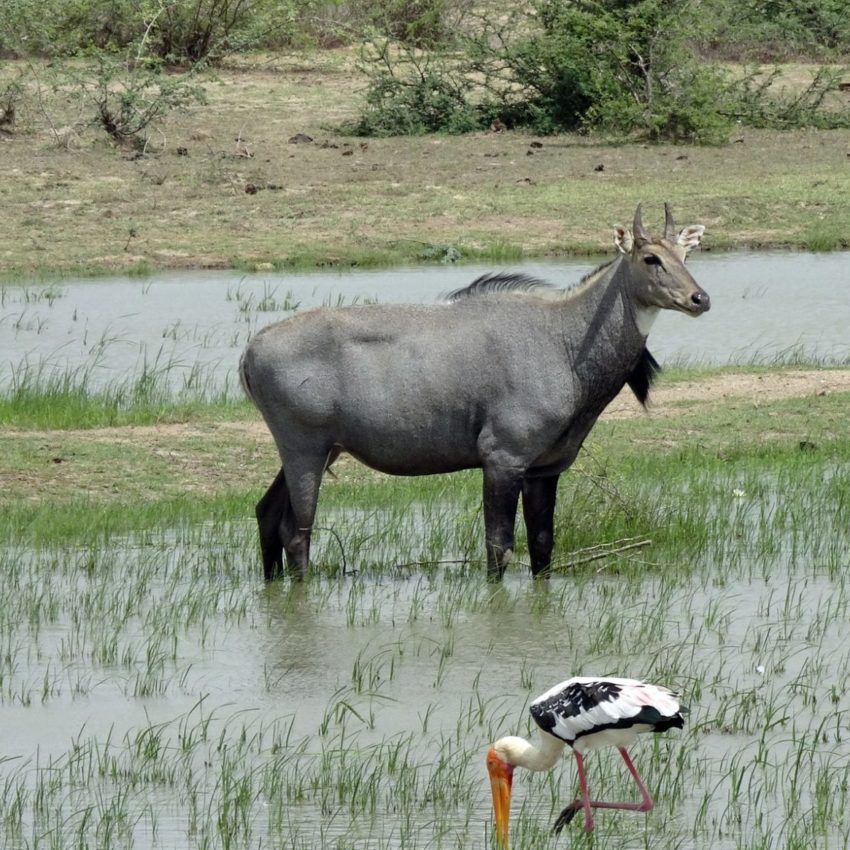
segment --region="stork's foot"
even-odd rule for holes
[[[575,800],[563,809],[553,825],[552,832],[555,834],[559,834],[565,826],[571,822],[575,816],[583,807],[582,800]]]

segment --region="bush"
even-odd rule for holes
[[[16,56],[48,56],[53,57],[73,55],[90,48],[109,49],[125,46],[143,33],[143,21],[135,0],[3,0],[4,9],[0,19],[0,50]]]
[[[453,73],[451,67],[439,53],[424,53],[409,46],[402,46],[396,50],[388,39],[379,38],[369,43],[373,52],[367,60],[367,67],[381,66],[383,73],[373,74],[368,90],[366,108],[359,120],[342,129],[352,134],[375,136],[414,135],[442,131],[452,133],[468,132],[481,126],[483,112],[469,102],[473,83],[462,75]]]
[[[534,6],[542,30],[519,44],[516,50],[521,60],[508,59],[520,83],[527,88],[531,104],[551,121],[553,129],[598,129],[620,133],[635,133],[646,138],[713,143],[726,139],[732,124],[723,114],[727,85],[719,72],[700,62],[688,45],[694,33],[692,0],[639,0],[635,2],[583,0],[543,0]]]
[[[456,33],[457,50],[436,52],[426,61],[409,49],[394,53],[388,46],[370,56],[365,66],[371,78],[367,97],[368,107],[358,127],[361,132],[406,132],[405,127],[451,131],[486,126],[496,119],[508,126],[527,126],[539,133],[595,129],[620,134],[635,134],[644,138],[716,143],[726,139],[733,123],[727,107],[730,85],[722,74],[701,62],[688,46],[694,27],[689,14],[693,0],[535,0],[526,14],[506,19],[480,18],[476,29]]]
[[[736,89],[736,114],[739,120],[749,126],[776,129],[784,129],[805,127],[828,128],[842,128],[850,126],[850,114],[847,110],[835,111],[823,109],[824,98],[836,89],[843,76],[842,70],[826,67],[814,70],[811,82],[804,90],[795,95],[771,95],[767,92],[780,72],[765,73],[757,69],[744,77]]]
[[[154,13],[145,16],[149,19],[151,52],[168,62],[175,63],[215,60],[228,53],[288,42],[293,36],[298,17],[311,3],[297,0],[160,0]]]
[[[57,143],[67,145],[75,143],[84,127],[95,127],[121,146],[145,150],[151,130],[160,130],[164,118],[171,112],[205,100],[205,91],[193,71],[176,72],[166,67],[162,60],[146,54],[143,42],[131,45],[123,51],[91,49],[85,59],[68,60],[56,58],[48,62],[23,62],[17,79],[4,88],[0,84],[0,126],[5,113],[9,125],[15,118],[15,108],[20,101],[30,115],[37,113],[50,128]],[[46,91],[52,91],[53,98],[45,98]]]
[[[90,63],[56,70],[56,80],[61,87],[73,93],[78,91],[80,104],[89,112],[87,123],[104,131],[116,143],[142,149],[146,146],[148,132],[157,126],[168,113],[204,100],[204,91],[191,73],[174,74],[167,72],[161,60],[137,52],[131,46],[125,55],[96,51]]]
[[[850,21],[845,0],[757,0],[743,4],[737,0],[712,0],[711,7],[712,29],[706,33],[702,43],[703,49],[716,56],[735,60],[758,61],[780,61],[799,58],[829,60],[845,56],[850,48]]]
[[[438,74],[425,73],[422,77],[412,80],[403,80],[393,76],[385,76],[371,86],[367,96],[367,108],[359,120],[345,129],[352,134],[372,136],[417,135],[433,132],[464,133],[480,128],[483,123],[479,113],[455,87],[450,80]]]
[[[230,52],[286,44],[296,38],[302,16],[319,4],[319,0],[2,0],[4,7],[0,20],[0,50],[14,55],[69,56],[87,53],[94,49],[111,52],[144,42],[147,53],[173,64],[213,61]]]

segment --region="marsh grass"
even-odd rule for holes
[[[0,424],[25,428],[72,429],[148,424],[166,421],[181,421],[210,412],[215,416],[230,415],[247,406],[240,394],[214,381],[212,370],[199,367],[185,368],[183,364],[154,357],[143,362],[140,370],[124,378],[104,383],[98,379],[99,359],[78,367],[64,367],[48,360],[35,362],[23,361],[13,368],[0,391]]]
[[[818,252],[826,252],[847,247],[850,242],[846,233],[842,231],[841,227],[832,221],[820,221],[814,223],[807,228],[802,235],[803,244],[807,250]]]
[[[639,675],[682,688],[690,711],[686,728],[636,744],[634,757],[658,803],[649,815],[601,811],[592,838],[576,827],[558,841],[582,847],[809,848],[844,846],[850,831],[844,800],[850,779],[846,721],[850,683],[848,551],[850,544],[850,444],[844,424],[847,397],[827,396],[754,405],[732,400],[665,419],[600,422],[577,466],[562,480],[557,521],[559,558],[589,545],[645,534],[652,545],[571,568],[545,582],[530,582],[522,544],[502,586],[486,584],[481,559],[480,475],[474,473],[416,479],[380,479],[343,463],[323,488],[314,573],[304,584],[262,584],[251,508],[274,456],[234,457],[232,436],[211,431],[171,442],[161,467],[143,459],[145,453],[91,440],[69,482],[32,500],[6,502],[0,520],[0,700],[9,730],[0,767],[0,816],[5,846],[242,847],[486,848],[491,845],[489,791],[482,763],[487,744],[504,734],[536,735],[526,708],[532,697],[571,674]],[[518,850],[554,847],[548,826],[575,791],[575,765],[567,758],[549,775],[515,775],[513,845]],[[591,787],[601,797],[630,799],[635,791],[615,752],[599,751],[587,758]],[[178,494],[173,461],[189,449],[217,484],[207,493]],[[75,491],[87,466],[108,468],[121,486],[104,497]],[[30,436],[5,434],[7,446],[30,447]]]

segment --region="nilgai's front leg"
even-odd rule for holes
[[[532,574],[543,577],[548,575],[554,543],[554,513],[559,475],[542,477],[527,477],[523,479],[522,490],[523,513],[527,531],[527,535]]]
[[[483,500],[487,560],[487,575],[489,581],[500,581],[512,556],[514,547],[514,529],[519,495],[522,483],[522,475],[520,471],[498,467],[484,467]]]

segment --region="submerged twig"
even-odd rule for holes
[[[354,575],[358,572],[354,569],[349,573],[347,566],[347,562],[344,545],[338,533],[332,527],[327,527],[313,526],[314,530],[323,531],[328,532],[334,536],[340,549],[342,562],[343,575]]]
[[[396,569],[444,565],[462,565],[483,564],[483,561],[475,561],[465,558],[461,559],[429,560],[412,561],[394,565]]]
[[[551,566],[552,571],[569,569],[613,555],[651,545],[651,539],[639,537],[629,537],[576,550],[564,559]]]

